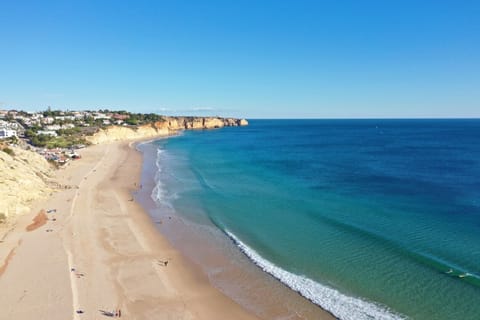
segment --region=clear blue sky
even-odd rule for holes
[[[167,114],[206,114],[254,118],[371,117],[480,117],[480,1],[430,1],[390,0],[368,1],[352,0],[282,1],[243,0],[227,1],[174,0],[166,1],[31,1],[1,0],[0,8],[0,108],[44,109],[48,106],[65,109],[106,108]]]

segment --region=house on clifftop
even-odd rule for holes
[[[0,139],[3,139],[11,137],[16,137],[17,135],[17,134],[16,130],[4,128],[0,128]]]

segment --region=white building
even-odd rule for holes
[[[74,119],[79,120],[79,119],[83,119],[85,116],[85,114],[83,113],[78,112],[74,112]]]
[[[97,112],[95,113],[94,114],[94,120],[101,119],[110,119],[111,117],[112,116],[102,113]]]
[[[48,125],[44,127],[46,131],[47,130],[50,131],[54,131],[62,129],[62,126],[57,124],[58,125]]]
[[[54,131],[62,129],[70,129],[75,127],[75,125],[73,124],[66,124],[62,125],[48,125],[44,127],[46,131],[47,130],[50,131]]]
[[[8,129],[4,128],[0,128],[0,139],[3,139],[7,138],[17,136],[17,134],[16,130]]]
[[[49,130],[39,130],[37,133],[37,135],[48,135],[53,137],[57,137],[57,133],[55,131]]]
[[[19,126],[18,123],[14,122],[9,122],[2,120],[0,120],[0,128],[2,128],[14,130],[18,129]]]
[[[41,122],[45,124],[51,124],[53,123],[55,119],[52,117],[44,117]]]

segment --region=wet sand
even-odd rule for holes
[[[35,230],[44,225],[45,225],[48,219],[47,214],[46,216],[45,210],[42,209],[33,219],[33,223],[29,225],[26,227],[26,231],[30,231],[28,232]]]

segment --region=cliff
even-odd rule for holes
[[[175,130],[202,129],[206,129],[221,128],[227,126],[244,126],[248,125],[248,121],[244,119],[227,118],[211,117],[165,117],[164,119],[166,124],[170,130]]]
[[[51,165],[41,156],[34,152],[12,147],[8,147],[15,153],[11,155],[3,151],[0,151],[0,220],[19,214],[25,213],[29,211],[29,206],[33,201],[48,196],[52,190],[49,186],[50,177],[53,173]]]
[[[225,118],[213,117],[164,117],[162,121],[136,127],[117,126],[113,126],[100,130],[92,136],[85,137],[87,141],[93,144],[98,144],[108,142],[128,140],[146,139],[171,135],[180,130],[201,129],[209,129],[220,128],[228,126],[244,126],[248,125],[248,121],[244,119]]]
[[[85,139],[92,144],[97,144],[116,141],[121,141],[143,139],[156,137],[167,136],[171,134],[171,131],[162,123],[157,123],[150,125],[146,125],[135,127],[111,126],[105,129],[100,129],[98,132],[91,136],[87,136]]]

